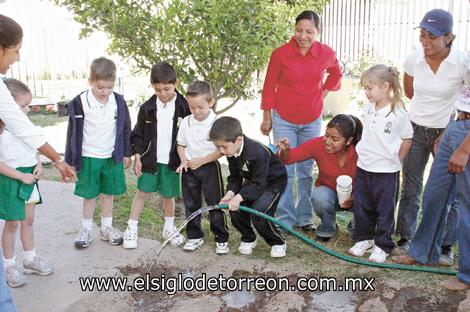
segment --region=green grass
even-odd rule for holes
[[[53,112],[55,113],[29,113],[28,115],[31,120],[35,125],[43,127],[52,126],[53,126],[61,122],[69,120],[67,116],[61,117],[57,116],[57,113]]]
[[[257,246],[248,258],[257,259],[262,259],[268,262],[276,261],[278,265],[297,263],[305,275],[316,274],[326,277],[334,277],[341,278],[354,276],[367,277],[374,277],[377,281],[382,283],[387,280],[394,280],[399,282],[403,288],[408,286],[420,289],[420,294],[429,300],[440,300],[446,296],[446,292],[442,290],[439,282],[449,276],[398,270],[374,268],[347,263],[317,250],[294,237],[289,235],[287,238],[288,254],[287,258],[272,260],[269,255],[270,247],[259,237]],[[152,194],[147,200],[142,214],[139,220],[139,236],[151,239],[162,240],[161,232],[163,228],[163,217],[161,200],[157,194]],[[127,191],[124,195],[116,196],[114,202],[113,223],[118,229],[123,230],[127,227],[127,223],[133,198],[135,194],[137,179],[131,170],[126,170]],[[352,216],[350,212],[342,212],[337,215],[337,222],[339,226],[339,233],[328,242],[324,243],[326,247],[345,254],[354,243],[346,229],[347,224]],[[227,221],[230,232],[229,243],[232,252],[236,254],[236,249],[240,241],[240,233],[231,225],[229,216],[227,215]],[[176,205],[176,225],[180,224],[185,220],[183,201],[178,199]],[[207,216],[203,217],[202,226],[205,233],[207,242],[214,242],[214,237],[211,232]],[[93,218],[99,224],[100,208],[99,202]],[[45,174],[46,178],[57,176],[57,172]],[[226,177],[228,171],[226,166],[223,166],[223,173]],[[312,233],[306,235],[314,239],[316,235]],[[54,171],[53,167],[45,170]]]

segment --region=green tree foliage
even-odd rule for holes
[[[201,79],[210,83],[214,91],[215,101],[228,97],[234,101],[222,111],[234,106],[240,99],[248,98],[254,96],[253,80],[258,72],[265,67],[273,49],[287,40],[292,35],[295,16],[306,8],[320,12],[327,0],[317,1],[309,1],[251,0],[54,0],[56,4],[64,6],[75,14],[75,20],[83,25],[81,35],[86,36],[95,30],[105,31],[111,39],[110,51],[116,53],[122,57],[134,61],[138,68],[148,70],[154,64],[160,61],[167,61],[175,67],[179,78],[185,85],[196,79]]]

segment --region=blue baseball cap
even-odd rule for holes
[[[434,9],[426,13],[418,27],[423,29],[429,32],[435,36],[442,36],[452,32],[453,23],[453,19],[451,14],[447,11],[440,9]]]

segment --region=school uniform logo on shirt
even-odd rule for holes
[[[390,134],[392,129],[392,123],[391,121],[387,121],[384,128],[384,133]]]
[[[246,171],[247,173],[249,171],[248,166],[248,162],[245,162],[242,167],[242,171]]]

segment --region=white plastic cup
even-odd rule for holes
[[[336,188],[338,199],[339,204],[341,205],[350,198],[350,197],[352,190],[352,179],[350,176],[346,175],[342,175],[337,177],[336,184],[337,182]]]

